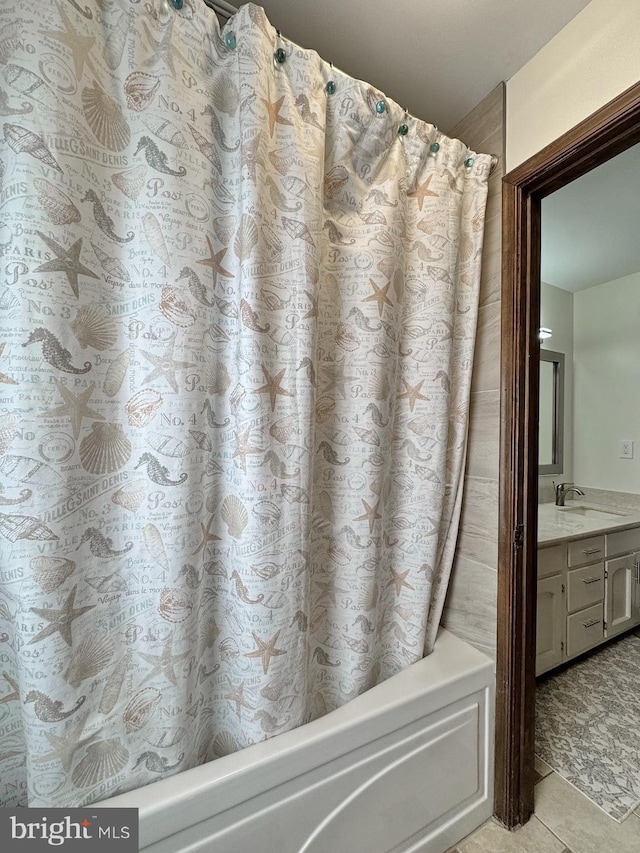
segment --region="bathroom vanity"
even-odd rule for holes
[[[565,507],[558,507],[554,504],[540,504],[538,516],[538,554],[536,676],[541,674],[601,644],[640,623],[640,512],[608,506],[572,502]]]

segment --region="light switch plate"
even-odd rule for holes
[[[631,459],[633,458],[634,442],[631,440],[620,440],[619,445],[619,458]]]

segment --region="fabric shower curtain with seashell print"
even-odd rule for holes
[[[296,727],[340,705],[430,652],[443,606],[460,511],[489,156],[474,154],[372,89],[279,37],[260,7],[246,4],[221,30],[213,12],[200,0],[186,0],[180,11],[161,0],[22,3],[0,0],[0,255],[0,759],[2,806],[81,806],[143,785]]]

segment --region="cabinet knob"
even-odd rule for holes
[[[596,619],[589,620],[588,622],[584,622],[582,623],[585,628],[589,628],[594,626],[595,625],[600,623],[602,621],[598,618],[594,618]]]

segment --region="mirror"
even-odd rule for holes
[[[540,349],[539,427],[539,474],[554,474],[563,472],[564,366],[564,353]]]
[[[638,238],[638,200],[640,196],[640,145],[635,145],[542,200],[541,294],[538,327],[552,329],[553,338],[542,341],[541,348],[564,352],[564,426],[563,471],[539,477],[539,503],[554,502],[552,479],[574,482],[586,492],[591,503],[640,508],[640,397],[637,392],[640,349],[638,322],[640,315],[640,242]],[[550,462],[548,443],[540,463]],[[631,455],[624,455],[620,444],[630,445]],[[547,422],[545,439],[550,435]]]

